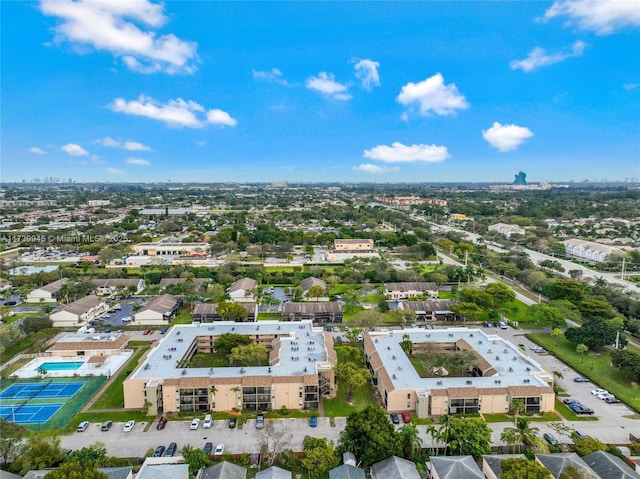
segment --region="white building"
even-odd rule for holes
[[[53,282],[36,289],[27,294],[26,298],[26,302],[40,303],[43,302],[56,302],[59,298],[58,294],[62,286],[68,282],[68,278],[63,278]]]
[[[503,223],[496,223],[498,224],[490,225],[488,228],[489,231],[495,231],[503,235],[508,238],[512,235],[516,234],[524,236],[526,231],[522,228],[516,225],[512,225]]]
[[[256,281],[250,278],[243,278],[233,283],[227,290],[227,293],[232,301],[237,302],[255,302],[255,297],[253,292],[257,285]]]
[[[167,325],[176,315],[182,304],[182,299],[178,297],[168,294],[164,294],[154,298],[144,307],[134,314],[134,320],[136,325]]]
[[[89,295],[65,306],[50,314],[50,318],[53,322],[53,327],[75,327],[83,324],[95,318],[100,316],[108,311],[109,306],[98,297],[94,295]]]
[[[601,262],[606,260],[610,256],[623,256],[624,252],[618,248],[594,242],[577,239],[569,239],[562,242],[565,246],[565,251],[567,255],[580,259],[592,262]]]

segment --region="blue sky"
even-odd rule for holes
[[[530,181],[622,180],[640,175],[640,2],[621,0],[560,0],[556,2],[247,2],[170,1],[165,2],[97,0],[87,1],[52,0],[41,2],[1,2],[1,180],[12,181],[48,176],[87,181],[343,181],[347,182],[510,181],[518,170],[526,171]]]

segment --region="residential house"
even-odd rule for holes
[[[582,460],[602,479],[640,479],[640,474],[637,473],[620,458],[604,451],[598,451],[582,457]]]
[[[434,299],[438,298],[438,287],[436,283],[432,282],[394,282],[392,283],[385,283],[385,294],[393,300],[405,299],[418,296],[427,295],[430,299]]]
[[[336,323],[341,323],[343,318],[342,304],[338,302],[315,302],[311,303],[295,302],[285,302],[282,306],[282,319],[285,321],[298,321],[308,319],[312,320],[315,324]]]
[[[598,479],[598,475],[588,466],[586,462],[575,453],[558,453],[554,454],[535,454],[535,460],[537,461],[549,470],[554,479],[558,479],[570,467],[572,467],[578,471],[581,479]]]
[[[310,298],[316,301],[325,300],[323,301],[328,301],[328,292],[327,283],[323,280],[313,277],[309,277],[301,281],[300,286],[302,290],[304,297],[308,299]],[[320,287],[324,292],[323,296],[315,297],[309,297],[309,290],[314,287]]]
[[[618,248],[594,242],[577,239],[569,239],[561,242],[564,244],[566,254],[572,257],[594,263],[606,261],[608,259],[613,256],[623,256],[624,252]]]
[[[472,456],[466,455],[464,456],[431,456],[429,464],[429,473],[431,479],[485,479],[485,476],[476,463]]]
[[[503,235],[508,238],[515,234],[525,236],[526,230],[516,225],[507,224],[503,223],[497,223],[488,227],[488,230],[497,232]]]
[[[525,456],[521,454],[516,455],[514,454],[496,454],[494,455],[484,455],[483,458],[482,471],[487,479],[500,479],[502,472],[502,462],[506,459],[520,458],[524,458]]]
[[[193,322],[207,323],[217,321],[222,321],[223,319],[217,312],[218,304],[214,303],[200,303],[195,305],[192,314],[192,318]],[[257,321],[258,313],[258,309],[256,303],[240,303],[247,311],[247,321]]]
[[[421,479],[421,476],[416,467],[416,464],[406,459],[396,456],[392,456],[388,458],[373,464],[370,470],[371,479],[387,479],[391,478],[398,479]]]
[[[373,240],[369,239],[335,239],[333,245],[327,255],[327,261],[343,261],[344,259],[356,257],[377,257],[379,253],[375,253]]]
[[[139,294],[145,287],[145,280],[138,278],[134,278],[130,279],[126,278],[113,278],[109,279],[91,279],[91,281],[96,287],[94,293],[98,295],[113,295],[125,292],[129,294]]]
[[[256,473],[255,479],[292,479],[292,472],[286,470],[276,466],[273,466],[261,471]]]
[[[109,306],[98,297],[94,295],[89,295],[60,308],[49,315],[54,327],[76,327],[85,323],[95,318],[100,316],[108,311]]]
[[[248,278],[243,278],[236,281],[227,289],[227,293],[231,300],[235,302],[250,302],[255,303],[256,299],[254,293],[257,283],[254,279]]]
[[[343,464],[329,471],[329,479],[365,479],[365,474],[364,470],[357,467],[353,465],[347,464]]]
[[[138,311],[134,313],[134,322],[138,325],[165,325],[174,319],[183,303],[181,298],[168,294],[164,294],[150,300],[148,304]]]
[[[26,302],[39,303],[57,302],[60,298],[59,293],[63,285],[67,284],[69,278],[63,278],[33,290],[26,295]]]
[[[451,300],[430,300],[428,301],[404,301],[400,303],[399,307],[405,309],[411,310],[415,312],[417,321],[455,321],[459,316],[450,309],[458,302]]]
[[[247,470],[245,468],[226,461],[222,461],[214,465],[202,469],[196,474],[196,479],[245,479],[247,475]]]

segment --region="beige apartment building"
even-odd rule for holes
[[[336,391],[334,370],[337,360],[332,338],[320,328],[315,328],[311,321],[287,323],[275,321],[262,321],[258,323],[221,322],[174,326],[153,348],[123,384],[126,409],[148,407],[151,414],[185,411],[197,412],[242,410],[263,411],[283,408],[292,409],[317,409],[321,397],[333,397]],[[223,333],[245,334],[266,347],[269,352],[268,366],[192,368],[185,364],[197,353],[207,354],[213,352],[215,338]]]
[[[488,335],[483,330],[463,328],[431,329],[412,328],[403,330],[365,334],[364,343],[365,362],[372,374],[374,384],[383,400],[384,407],[390,412],[412,411],[421,418],[452,413],[465,414],[475,413],[494,414],[507,412],[512,398],[522,399],[527,413],[552,412],[554,408],[553,376],[546,371],[534,360],[524,354],[520,349],[497,335]],[[399,344],[407,335],[412,343],[412,353],[416,354],[423,350],[455,351],[472,350],[478,359],[476,366],[469,377],[449,377],[447,371],[441,371],[431,377],[421,377]]]

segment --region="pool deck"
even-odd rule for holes
[[[96,361],[93,356],[83,358],[85,363],[76,369],[52,370],[47,371],[44,377],[57,377],[97,376],[104,375],[109,377],[116,373],[127,361],[133,354],[133,350],[126,350],[119,354],[101,357]],[[66,357],[53,356],[45,354],[35,358],[25,365],[15,371],[12,375],[21,378],[40,378],[44,376],[38,372],[41,365],[45,363],[73,363],[80,362],[78,357]]]

